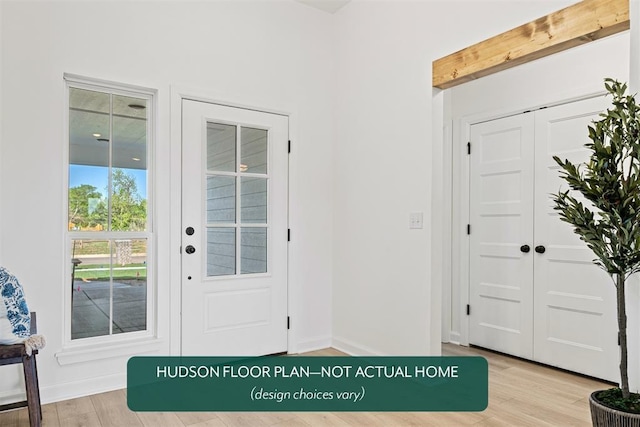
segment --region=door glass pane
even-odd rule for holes
[[[234,275],[236,272],[236,228],[209,227],[207,230],[207,276]]]
[[[210,171],[236,172],[236,126],[216,123],[207,123],[207,169]]]
[[[71,279],[72,287],[72,323],[71,327],[72,339],[109,335],[111,292],[111,244],[109,240],[72,240],[72,275]]]
[[[263,273],[267,272],[267,228],[242,227],[241,230],[241,274]]]
[[[268,139],[266,130],[243,127],[241,129],[241,159],[240,172],[257,173],[267,174],[267,143]]]
[[[145,231],[147,226],[146,209],[147,187],[147,157],[147,101],[143,99],[114,95],[113,100],[112,173],[111,218],[111,231]]]
[[[114,241],[114,263],[112,272],[113,280],[113,321],[112,330],[114,334],[137,331],[146,330],[147,296],[147,239],[123,239]]]
[[[236,178],[227,176],[207,176],[207,197],[206,204],[207,222],[212,223],[216,222],[221,223],[236,223]]]
[[[267,178],[241,177],[241,222],[246,223],[267,223]]]
[[[75,88],[70,88],[69,105],[69,190],[68,229],[76,231],[102,231],[107,229],[107,206],[109,167],[110,94]]]
[[[207,185],[206,206],[207,222],[211,225],[207,230],[207,276],[215,276],[260,273],[267,272],[267,227],[242,227],[239,223],[261,225],[267,224],[268,177],[243,176],[247,173],[267,174],[267,161],[268,131],[243,126],[240,130],[240,141],[236,137],[236,126],[213,123],[207,123],[207,163],[208,173],[206,177]],[[236,172],[237,176],[214,175],[215,172]],[[239,170],[236,170],[236,155],[239,151],[241,156]],[[236,224],[231,227],[216,227],[216,224]],[[240,247],[236,246],[236,236],[239,231]],[[235,212],[239,196],[240,212]],[[235,270],[239,257],[240,271]]]

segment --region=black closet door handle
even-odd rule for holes
[[[535,247],[535,252],[542,254],[545,253],[546,249],[544,246],[540,245]]]
[[[520,247],[521,252],[526,253],[528,253],[530,250],[530,246],[525,244]]]

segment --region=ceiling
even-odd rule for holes
[[[295,1],[326,12],[333,14],[347,4],[351,0],[295,0]]]
[[[79,165],[108,166],[111,158],[112,167],[134,169],[146,169],[147,135],[147,119],[146,100],[120,95],[111,96],[107,93],[99,92],[76,88],[70,88],[69,107],[69,138],[70,148],[69,159],[71,164]]]

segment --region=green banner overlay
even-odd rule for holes
[[[127,399],[129,408],[134,411],[155,411],[164,412],[187,411],[483,411],[488,405],[488,367],[486,359],[479,357],[348,357],[270,356],[249,358],[211,357],[134,357],[129,360],[127,371]]]

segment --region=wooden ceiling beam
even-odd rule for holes
[[[535,20],[444,57],[433,62],[433,87],[445,89],[571,48],[601,38],[630,29],[629,8],[629,0],[584,0],[578,3]]]

